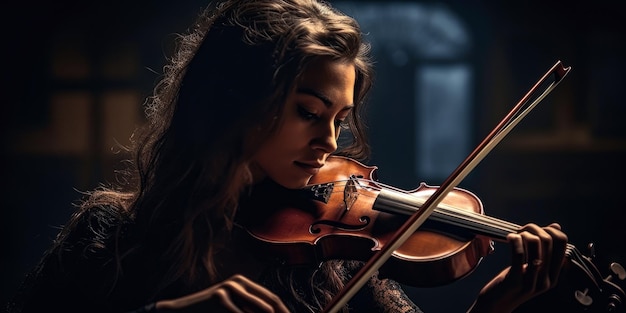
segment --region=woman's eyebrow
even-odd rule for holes
[[[309,88],[298,88],[295,92],[313,96],[319,99],[323,102],[326,107],[332,107],[334,104],[328,97],[321,93],[313,89]],[[348,104],[343,110],[352,108],[355,105],[351,104]]]

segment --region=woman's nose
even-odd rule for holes
[[[318,149],[324,151],[324,153],[331,153],[338,149],[337,143],[337,139],[339,134],[339,130],[333,121],[329,126],[325,123],[319,127],[319,133],[312,142],[313,149]]]

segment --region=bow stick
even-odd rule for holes
[[[558,60],[555,65],[546,72],[541,78],[473,151],[451,174],[441,185],[424,203],[422,207],[413,214],[394,234],[385,246],[374,254],[369,260],[332,300],[325,309],[324,313],[335,313],[348,302],[389,258],[393,252],[399,248],[428,218],[447,194],[462,181],[495,146],[540,102],[551,92],[570,71],[572,67],[565,67]],[[378,205],[384,206],[385,202],[390,203],[394,202],[394,194],[382,189],[376,201]]]

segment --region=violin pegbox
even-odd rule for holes
[[[609,285],[611,290],[610,295],[608,295],[607,304],[607,312],[622,312],[626,311],[626,307],[624,306],[623,301],[626,300],[626,296],[622,288],[615,283],[623,283],[626,279],[626,271],[623,266],[616,262],[614,262],[609,265],[610,275],[604,279],[604,282]]]

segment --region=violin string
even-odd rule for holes
[[[471,211],[461,209],[441,202],[433,214],[432,217],[438,220],[464,229],[468,229],[489,234],[505,240],[507,234],[518,232],[521,227],[520,225]],[[368,179],[359,178],[357,179],[348,179],[335,181],[334,184],[339,187],[351,180],[359,182],[358,186],[363,189],[370,190],[379,191],[384,188],[390,190],[404,194],[414,196],[419,199],[419,197],[411,194],[411,192]],[[569,252],[569,258],[578,263],[589,276],[597,278],[595,272],[590,269],[586,263],[582,254],[573,244],[567,242],[566,248]],[[360,193],[359,196],[373,197],[370,194]],[[334,190],[330,193],[343,193],[343,190]],[[367,184],[360,184],[363,182]]]
[[[586,272],[588,276],[594,278],[592,279],[601,292],[601,288],[597,281],[602,281],[604,277],[600,277],[598,272],[594,271],[588,266],[584,255],[572,244],[568,243],[567,245],[567,249],[570,253],[569,255],[570,259],[574,259],[580,267],[582,267],[584,272]]]
[[[483,215],[444,204],[440,204],[436,211],[435,216],[444,216],[449,217],[440,219],[440,220],[462,228],[468,228],[485,232],[496,235],[501,238],[504,239],[508,233],[516,233],[522,226],[486,215]],[[372,180],[360,178],[356,180],[367,184],[359,184],[360,188],[378,191],[383,188],[411,195],[410,192]],[[580,251],[573,245],[569,243],[567,245],[570,249],[572,253],[572,258],[576,259],[580,264],[584,265]],[[341,186],[341,183],[345,183],[351,179],[335,181],[337,186]],[[490,231],[484,231],[490,229],[495,230],[499,230],[500,232]],[[368,194],[359,194],[362,196],[372,197]],[[333,193],[338,192],[344,191],[333,191]],[[483,228],[483,225],[488,226]]]
[[[458,208],[442,203],[438,207],[433,214],[433,219],[462,228],[469,228],[470,230],[504,240],[509,233],[515,233],[521,228],[519,225],[505,221],[489,216]],[[404,190],[391,186],[368,179],[357,178],[340,180],[334,182],[335,186],[340,187],[350,181],[357,181],[359,186],[363,189],[378,191],[384,188],[396,192],[413,197],[417,200],[423,203],[423,199]],[[343,190],[333,190],[332,193],[343,193]],[[371,195],[360,193],[361,196],[373,197]],[[410,214],[413,212],[406,212]]]
[[[519,225],[498,219],[494,217],[476,213],[476,212],[465,210],[443,203],[442,202],[436,210],[435,216],[440,216],[444,214],[449,218],[440,221],[451,223],[453,218],[458,224],[458,226],[471,226],[472,229],[479,231],[483,233],[492,234],[499,238],[504,239],[508,233],[515,233],[521,228]],[[374,182],[368,180],[366,181],[371,182],[381,186],[381,188],[385,188],[415,197],[415,199],[424,200],[411,193],[391,186]]]
[[[513,233],[520,229],[520,226],[515,224],[471,211],[465,210],[446,204],[441,204],[436,210],[435,217],[440,217],[439,220],[451,224],[456,221],[457,226],[461,227],[465,226],[479,232],[496,235],[496,237],[504,239],[508,233]],[[417,200],[424,200],[406,191],[384,184],[375,182],[370,180],[362,179],[364,181],[375,184],[376,187],[383,188],[402,193],[413,197]],[[447,218],[442,217],[443,214]]]
[[[457,223],[452,222],[452,219],[443,220],[455,225],[464,228],[474,228],[472,227],[466,227],[472,225],[478,225],[479,227],[473,230],[480,230],[482,225],[487,225],[491,228],[501,229],[504,232],[500,235],[503,240],[508,233],[516,233],[522,226],[489,216],[479,214],[472,211],[463,210],[446,204],[440,204],[440,205],[435,212],[439,214],[433,213],[434,217],[440,214],[444,214],[450,217],[456,218],[460,218],[460,220],[456,219]],[[570,253],[570,258],[574,259],[583,269],[589,276],[593,277],[597,280],[602,278],[597,276],[596,272],[591,270],[585,261],[584,257],[580,251],[571,243],[567,243],[566,248]],[[400,192],[406,193],[408,192],[395,188],[391,188]],[[463,220],[469,223],[469,224],[462,223]],[[481,223],[474,222],[479,219]]]
[[[447,216],[443,221],[449,222],[454,219],[456,225],[466,228],[470,228],[477,232],[489,235],[499,239],[505,239],[506,235],[515,231],[517,229],[510,229],[504,226],[503,224],[496,220],[492,220],[476,213],[459,211],[456,209],[450,209],[444,208],[437,213]],[[472,214],[471,218],[467,216]]]

